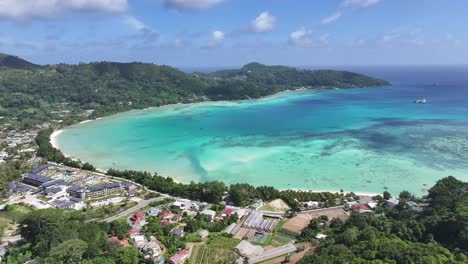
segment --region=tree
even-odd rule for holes
[[[410,200],[412,197],[411,193],[407,191],[403,190],[405,191],[400,192],[399,198],[401,199]]]
[[[118,219],[110,223],[109,228],[111,234],[120,238],[121,239],[123,239],[128,236],[127,235],[131,227],[129,225],[125,220]]]
[[[117,264],[138,264],[139,262],[139,255],[138,251],[135,247],[131,246],[129,247],[125,247],[117,249],[113,255],[114,259]]]
[[[391,194],[387,191],[384,191],[383,193],[383,197],[386,201],[387,200],[391,198]]]
[[[49,258],[53,260],[55,264],[56,263],[62,263],[71,264],[80,263],[80,262],[87,247],[87,243],[82,240],[78,239],[71,239],[57,245],[56,247],[52,248],[49,254]]]
[[[349,246],[353,245],[356,240],[357,240],[359,232],[358,232],[357,228],[354,227],[346,229],[342,234],[337,235],[336,240],[337,242],[342,243],[348,246]]]
[[[87,162],[83,164],[82,167],[83,170],[94,171],[97,169],[91,164]]]

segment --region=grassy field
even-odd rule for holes
[[[16,204],[14,205],[10,205],[8,208],[8,212],[14,215],[20,216],[24,216],[30,212],[32,211],[32,209],[28,207],[23,205]]]
[[[124,202],[117,204],[113,204],[99,207],[90,209],[89,208],[86,212],[86,219],[90,220],[93,219],[103,219],[105,218],[116,214],[134,206],[137,205],[137,202],[131,201],[127,201],[126,203]]]
[[[195,264],[216,263],[235,263],[237,256],[233,251],[225,250],[226,249],[217,248],[203,244],[198,244],[193,247],[191,256],[187,263],[191,264]]]
[[[0,236],[10,236],[12,232],[12,228],[14,227],[13,222],[8,214],[6,216],[7,212],[0,212]]]
[[[271,245],[275,247],[277,247],[290,243],[295,238],[292,236],[290,236],[281,232],[283,230],[282,227],[287,221],[288,220],[281,220],[278,224],[274,231],[272,235],[268,237],[269,238],[265,241],[264,245]]]
[[[15,231],[15,223],[19,222],[23,216],[24,216],[29,213],[32,209],[28,207],[23,205],[16,204],[14,205],[9,205],[7,209],[7,211],[1,211],[0,214],[0,233],[1,231],[0,236],[4,236],[2,235],[8,236],[12,235]]]
[[[234,250],[236,246],[240,243],[240,240],[239,240],[232,238],[222,236],[218,234],[210,236],[210,237],[207,243],[212,247],[230,250]]]
[[[291,239],[291,238],[278,233],[279,234],[274,234],[272,240],[271,238],[270,245],[277,247],[285,245],[291,242],[294,239]]]

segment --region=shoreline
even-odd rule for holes
[[[50,136],[50,142],[52,146],[53,147],[61,151],[60,148],[59,144],[58,143],[58,137],[63,131],[63,129],[58,129],[60,130],[55,130]]]
[[[53,147],[60,150],[64,155],[65,157],[72,158],[74,157],[69,156],[62,152],[57,138],[63,133],[65,129],[94,121],[115,117],[124,114],[142,113],[146,111],[157,110],[166,110],[172,108],[176,111],[180,107],[219,105],[226,104],[233,104],[247,102],[251,102],[264,101],[294,95],[299,95],[308,92],[318,93],[330,90],[342,89],[340,88],[316,88],[312,89],[306,88],[298,88],[296,89],[291,89],[280,91],[276,93],[259,98],[236,100],[224,100],[216,101],[210,100],[187,103],[180,103],[168,104],[160,106],[154,106],[138,109],[132,109],[106,116],[89,119],[67,126],[61,128],[53,132],[50,137],[50,142]],[[381,193],[372,192],[352,191],[344,191],[343,194],[353,193],[357,195],[371,196],[382,195]],[[312,191],[309,189],[283,188],[279,189],[273,186],[271,186],[280,191],[292,190],[297,191]],[[340,190],[314,190],[311,192],[318,193],[324,192],[333,193],[340,193]],[[101,168],[95,168],[100,173],[106,174],[108,171]],[[179,181],[172,177],[171,178],[178,183],[186,183]],[[92,164],[92,161],[87,161]],[[351,86],[350,89],[354,89]]]
[[[306,91],[323,91],[332,89],[333,88],[325,89],[326,88],[308,89],[299,88],[297,89],[290,89],[278,92],[273,94],[258,98],[251,99],[233,100],[226,100],[216,101],[210,100],[188,103],[178,103],[168,104],[160,106],[152,106],[140,109],[132,109],[125,111],[113,114],[107,116],[99,117],[92,119],[87,119],[71,125],[63,127],[53,132],[50,137],[51,145],[55,148],[60,150],[60,146],[57,139],[64,130],[71,127],[103,119],[108,118],[126,113],[141,112],[152,110],[164,110],[171,107],[182,106],[204,105],[222,103],[229,103],[252,102],[264,100],[268,100],[280,97],[284,94],[305,92]],[[63,153],[67,157],[71,157]]]

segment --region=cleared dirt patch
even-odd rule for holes
[[[246,235],[249,230],[250,229],[244,228],[240,228],[238,232],[235,234],[234,238],[237,239],[242,240],[245,235]]]
[[[303,229],[309,225],[311,219],[310,216],[306,215],[299,215],[290,219],[284,224],[282,228],[289,231],[296,233],[301,233]]]
[[[289,210],[291,208],[281,199],[276,199],[265,205],[260,208],[261,211],[280,212],[285,212]]]
[[[323,215],[325,215],[330,219],[334,218],[338,218],[345,222],[349,218],[349,214],[340,208],[332,209],[324,211],[312,212],[311,213],[298,215],[290,219],[284,224],[282,228],[289,231],[296,233],[301,233],[303,229],[305,229],[309,224],[311,219],[317,218]]]

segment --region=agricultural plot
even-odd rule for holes
[[[267,240],[269,236],[270,235],[264,234],[256,234],[254,238],[250,241],[253,243],[264,245]]]
[[[273,237],[270,244],[275,247],[279,247],[287,244],[294,240],[286,236],[279,233],[278,233],[274,235],[273,236]]]
[[[326,215],[330,219],[334,218],[338,218],[345,222],[346,222],[350,215],[340,208],[334,209],[329,209],[325,211],[319,210],[316,212],[312,212],[305,214],[298,215],[288,220],[281,228],[289,232],[293,232],[290,234],[300,234],[309,224],[312,219],[320,217],[322,215]]]
[[[235,263],[237,255],[232,251],[211,247],[204,244],[200,244],[193,247],[191,256],[187,263],[192,264],[197,264],[218,263]]]
[[[236,246],[240,243],[240,240],[239,240],[232,238],[219,235],[217,236],[212,236],[208,241],[208,246],[218,248],[230,250],[234,250]]]

